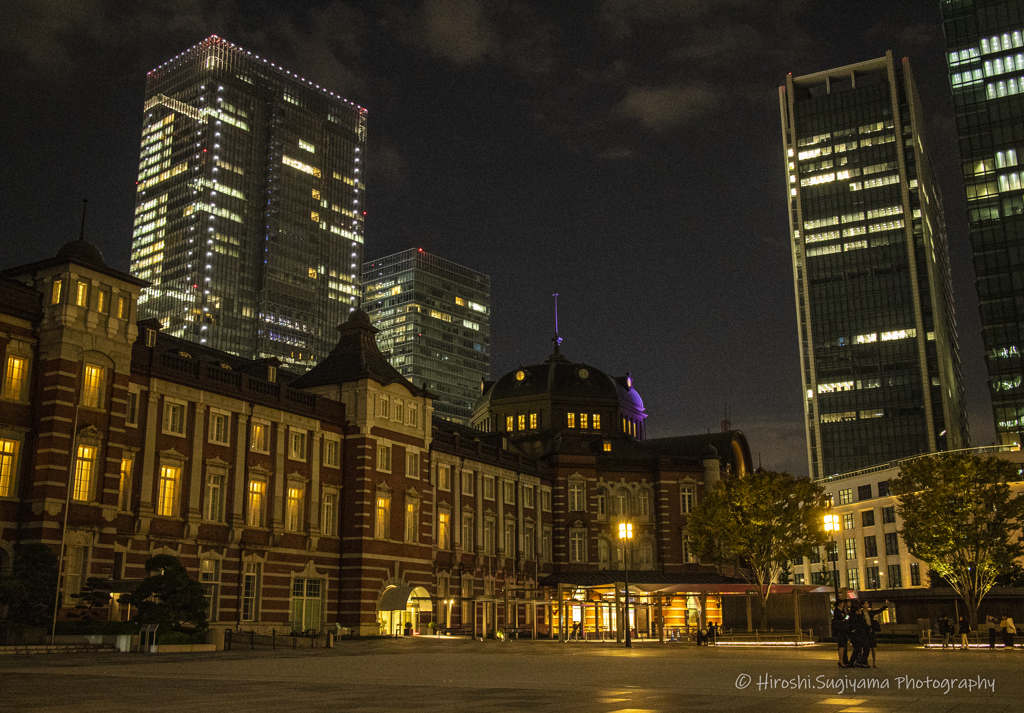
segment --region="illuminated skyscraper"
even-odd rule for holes
[[[148,73],[131,265],[131,274],[153,282],[139,300],[140,317],[160,319],[167,333],[248,358],[276,357],[285,363],[307,368],[330,352],[337,340],[336,328],[358,304],[363,245],[362,175],[366,136],[366,110],[214,35]]]
[[[1024,162],[1024,1],[1018,0],[946,0],[941,3],[948,49],[947,58],[955,109],[966,192],[983,339],[998,443],[1020,445],[1024,419],[1024,189],[1021,178]]]
[[[376,338],[379,348],[400,373],[418,386],[423,386],[434,395],[433,412],[435,416],[466,425],[470,422],[474,406],[481,393],[481,381],[489,378],[490,276],[416,249],[411,249],[364,264],[363,268],[364,292],[363,308],[380,331]]]
[[[969,438],[958,349],[941,195],[934,180],[922,131],[924,119],[907,59],[898,65],[889,53],[883,58],[800,77],[789,76],[780,97],[808,452],[812,478],[820,478],[883,463],[904,456],[968,446]]]

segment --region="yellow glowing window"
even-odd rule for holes
[[[568,428],[576,428],[575,413],[567,413],[567,424]]]
[[[89,364],[84,364],[83,369],[82,405],[88,407],[97,408],[101,407],[101,399],[103,368]]]
[[[61,301],[62,291],[62,282],[59,280],[55,280],[53,284],[51,296],[51,304],[57,304]]]
[[[0,439],[0,497],[8,497],[12,495],[13,491],[13,484],[17,458],[19,442],[8,439]]]
[[[522,414],[518,416],[517,420],[518,430],[525,430],[526,426],[526,416]]]
[[[318,278],[317,277],[317,272],[315,268],[308,268],[308,274],[309,278],[314,279]]]
[[[302,513],[303,489],[298,487],[289,487],[288,490],[286,516],[286,529],[293,531],[300,531],[302,526],[301,515]]]
[[[76,305],[82,307],[87,307],[88,299],[88,284],[84,282],[77,282]]]
[[[263,527],[263,506],[266,489],[266,483],[261,481],[250,481],[249,485],[248,494],[247,525],[254,527]]]
[[[592,426],[595,430],[600,428],[600,414],[592,414]]]
[[[506,416],[506,431],[512,431],[514,427],[514,423],[513,416]]]
[[[606,452],[611,452],[612,448],[612,446],[610,442],[604,442],[603,445],[603,451]]]
[[[538,413],[531,413],[529,417],[530,429],[534,429],[538,428]]]
[[[127,319],[128,313],[128,300],[122,296],[118,297],[117,318],[122,319]]]
[[[317,189],[312,189],[312,198],[319,200],[321,199],[321,194],[319,190]]]
[[[175,513],[175,507],[179,480],[181,469],[177,467],[162,466],[158,486],[157,515],[164,516],[173,516]]]
[[[96,306],[100,313],[101,314],[107,314],[110,310],[110,293],[105,290],[100,290],[100,294],[99,301]]]
[[[580,429],[588,429],[588,414],[582,412],[579,416],[580,420]]]
[[[80,445],[77,451],[77,457],[75,467],[75,477],[72,495],[73,500],[83,502],[88,501],[92,492],[97,448],[92,446]]]
[[[314,211],[312,211],[310,215],[312,221],[315,222],[319,223],[320,221],[320,217],[318,212]]]
[[[27,374],[27,367],[28,359],[12,355],[8,357],[6,370],[4,378],[3,393],[4,398],[20,400],[23,394],[25,381]]]
[[[461,306],[465,306],[465,301],[464,299],[460,297],[456,297],[455,300],[457,305]]]
[[[123,457],[121,462],[119,486],[119,509],[123,511],[130,511],[131,479],[131,470],[133,462],[131,457]]]

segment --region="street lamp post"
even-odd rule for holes
[[[623,545],[624,556],[623,556],[625,575],[625,604],[624,609],[625,617],[625,647],[632,648],[629,614],[628,561],[629,545],[633,535],[632,523],[624,522],[619,524],[619,538]]]
[[[835,533],[839,531],[839,516],[834,514],[828,514],[824,516],[824,531],[831,533],[832,541],[835,552],[835,558],[833,561],[833,579],[836,603],[838,604],[839,600],[839,579],[837,563],[838,563],[838,547]]]

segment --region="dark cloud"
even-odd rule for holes
[[[706,114],[715,108],[719,100],[714,89],[706,85],[694,84],[686,86],[652,87],[634,87],[629,89],[626,95],[615,107],[614,113],[619,116],[637,121],[646,128],[656,132],[663,132],[675,129],[691,120]]]

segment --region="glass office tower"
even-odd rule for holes
[[[948,49],[947,58],[955,108],[967,202],[983,338],[997,438],[1000,444],[1020,444],[1024,420],[1024,364],[1021,356],[1024,345],[1024,190],[1020,176],[1024,166],[1024,0],[945,0],[941,3]]]
[[[969,442],[941,199],[927,156],[922,113],[907,59],[897,65],[889,52],[883,58],[800,77],[789,76],[780,96],[808,451],[813,479],[881,464],[900,457],[968,446]]]
[[[148,73],[131,265],[132,275],[153,282],[138,301],[141,318],[159,318],[167,333],[248,358],[275,357],[298,368],[309,368],[336,345],[336,328],[358,304],[363,247],[363,182],[367,111],[214,35]]]
[[[418,386],[423,386],[434,395],[433,412],[435,416],[469,426],[474,406],[481,393],[481,381],[489,378],[490,294],[489,276],[417,249],[411,249],[367,263],[363,266],[364,296],[363,308],[380,332],[377,337],[378,346],[400,373]]]

